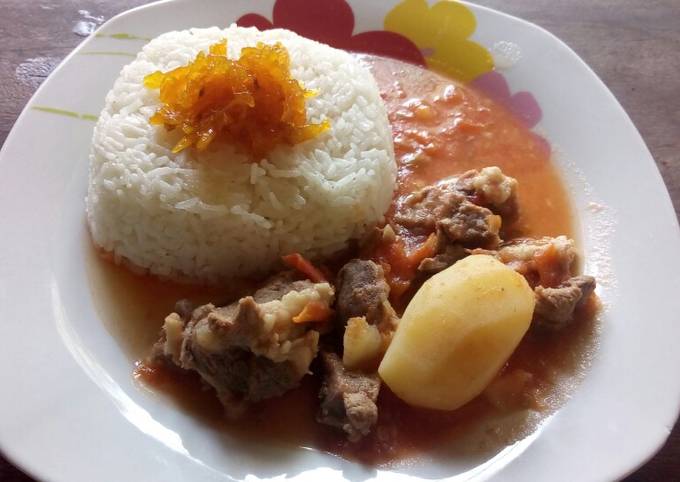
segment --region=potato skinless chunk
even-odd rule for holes
[[[165,318],[163,328],[166,337],[166,341],[163,347],[164,354],[172,359],[174,363],[178,364],[181,351],[182,338],[184,327],[184,322],[178,313],[171,313]]]
[[[349,319],[346,326],[343,341],[343,365],[350,370],[367,370],[371,369],[375,370],[376,362],[380,354],[383,343],[382,337],[376,325],[369,325],[364,317],[355,317]]]
[[[480,394],[496,375],[505,363],[529,328],[535,304],[533,292],[524,277],[489,255],[471,255],[429,279],[420,289],[407,307],[379,368],[379,375],[394,393],[409,404],[433,409],[454,410]]]

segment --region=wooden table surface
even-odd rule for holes
[[[677,211],[680,207],[680,57],[680,0],[569,0],[558,2],[554,0],[477,0],[477,3],[498,9],[536,23],[551,31],[572,47],[599,75],[622,104],[643,136],[653,155],[666,183]],[[147,2],[140,0],[35,0],[0,0],[0,143],[4,141],[18,115],[34,91],[55,65],[82,40],[73,30],[79,21],[99,23],[124,10]],[[626,480],[631,481],[677,480],[680,476],[680,427],[677,423],[665,446],[655,457]],[[33,480],[14,467],[0,455],[0,481],[28,481]]]

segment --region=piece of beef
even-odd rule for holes
[[[546,288],[538,285],[535,289],[536,304],[532,323],[536,328],[555,330],[562,328],[574,320],[574,311],[586,302],[593,292],[596,286],[595,278],[589,276],[575,276],[553,288]]]
[[[392,225],[386,224],[381,227],[375,227],[369,230],[359,241],[359,246],[358,257],[363,258],[369,258],[375,254],[382,247],[387,246],[399,240]]]
[[[324,379],[320,393],[321,405],[317,420],[321,423],[342,429],[346,433],[349,440],[355,442],[367,435],[378,420],[378,409],[376,403],[380,386],[380,379],[376,374],[370,375],[346,370],[337,354],[323,351],[320,356],[324,369]]]
[[[448,178],[414,193],[398,205],[394,218],[395,223],[416,234],[424,235],[437,234],[437,247],[435,256],[427,258],[420,263],[418,271],[426,275],[432,275],[448,267],[469,254],[468,249],[496,250],[501,242],[499,234],[502,221],[510,223],[518,218],[517,181],[503,173],[498,167],[492,166],[480,170],[470,170],[459,176]]]
[[[396,324],[396,315],[388,299],[390,288],[385,279],[384,271],[381,266],[369,260],[353,259],[344,265],[339,272],[336,283],[337,291],[336,311],[339,322],[343,328],[349,319],[355,317],[365,317],[369,324],[385,327]]]
[[[451,266],[468,255],[470,251],[458,245],[451,245],[446,247],[443,251],[433,257],[423,259],[418,266],[418,271],[428,276],[433,275]]]
[[[315,285],[307,279],[297,280],[297,273],[293,271],[284,271],[269,278],[252,296],[256,303],[265,303],[276,300],[280,300],[285,295],[292,291],[302,291]]]
[[[499,233],[501,224],[500,217],[487,208],[474,204],[468,199],[472,194],[466,194],[458,187],[456,179],[449,179],[415,192],[398,205],[393,222],[415,234],[428,235],[435,233],[437,240],[436,255],[423,260],[417,268],[424,275],[431,275],[448,267],[467,254],[465,250],[469,248],[495,249],[500,243]]]
[[[454,179],[456,188],[465,194],[472,203],[488,208],[503,218],[503,222],[507,224],[518,218],[519,210],[517,196],[517,182],[514,178],[507,176],[496,165],[479,170],[471,170],[466,172]]]
[[[179,299],[175,304],[174,308],[174,312],[178,314],[178,315],[186,324],[191,318],[192,314],[195,307],[191,301],[187,299]]]
[[[335,291],[329,284],[295,280],[293,273],[287,272],[272,278],[251,296],[247,296],[227,306],[217,307],[211,304],[199,306],[187,317],[187,305],[177,305],[177,310],[166,318],[159,342],[163,353],[181,368],[198,372],[206,383],[214,387],[225,405],[235,400],[256,401],[280,395],[297,385],[299,381],[309,370],[309,365],[317,353],[319,334],[310,323],[294,323],[293,318],[301,313],[309,303],[321,303],[330,311]]]
[[[499,231],[501,226],[500,220],[498,216],[494,215],[487,209],[463,200],[457,207],[455,213],[451,216],[445,217],[439,221],[437,225],[447,236],[448,240],[454,243],[458,243],[468,247],[487,247],[492,248],[496,246],[500,243]]]
[[[469,202],[465,195],[458,190],[455,182],[445,181],[422,189],[407,197],[403,202],[398,205],[393,219],[397,224],[406,228],[414,234],[428,235],[437,231],[445,234],[450,244],[459,244],[465,247],[495,249],[499,244],[500,218],[488,209]]]
[[[390,289],[381,266],[369,260],[353,259],[343,266],[337,276],[337,299],[335,307],[338,323],[343,334],[344,357],[348,357],[348,363],[354,363],[358,366],[371,365],[371,361],[379,356],[396,326],[398,319],[388,299]],[[378,411],[376,404],[380,383],[377,374],[366,375],[361,372],[347,369],[338,355],[331,352],[322,352],[321,357],[324,373],[324,379],[320,393],[321,407],[317,418],[319,422],[342,429],[347,434],[349,441],[356,441],[368,433],[377,421]]]
[[[431,276],[451,266],[456,262],[469,254],[470,250],[459,244],[451,244],[448,240],[448,238],[439,228],[436,233],[437,238],[436,252],[435,256],[426,258],[421,261],[417,269],[421,273],[427,276]]]
[[[471,250],[469,254],[487,254],[495,257],[524,276],[532,287],[540,285],[547,287],[555,287],[567,280],[572,276],[577,253],[574,245],[574,241],[564,236],[556,237],[526,238],[517,238],[502,244],[498,250],[489,250],[479,249]]]
[[[595,279],[590,276],[572,276],[576,259],[576,251],[573,240],[569,239],[564,236],[557,237],[527,238],[518,238],[503,244],[497,251],[479,250],[472,250],[470,254],[486,254],[496,256],[499,260],[524,276],[535,291],[536,304],[532,326],[547,329],[560,329],[573,320],[574,311],[588,299],[596,287]]]

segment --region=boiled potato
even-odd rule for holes
[[[343,365],[350,370],[375,370],[382,346],[382,337],[378,329],[375,325],[368,324],[365,317],[355,317],[349,319],[346,326],[343,341]]]
[[[480,394],[509,358],[529,327],[535,303],[533,292],[523,277],[491,256],[473,254],[429,279],[416,294],[406,309],[392,341],[379,367],[379,375],[396,395],[411,405],[435,409],[450,410],[456,409]]]

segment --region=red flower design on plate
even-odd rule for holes
[[[256,27],[261,30],[280,28],[291,30],[305,37],[325,43],[334,47],[350,51],[374,54],[398,59],[419,65],[425,65],[424,55],[412,41],[398,33],[386,31],[370,31],[354,34],[354,12],[345,0],[276,0],[272,14],[272,21],[258,14],[252,13],[244,15],[237,20],[238,25],[244,27]]]
[[[537,101],[531,93],[524,91],[517,92],[512,94],[506,79],[500,72],[492,71],[478,77],[470,84],[483,92],[495,101],[504,106],[530,129],[534,127],[542,118],[542,111]],[[544,151],[548,154],[550,153],[550,146],[547,140],[541,135],[534,133],[536,140]]]
[[[506,79],[499,71],[491,71],[476,78],[471,84],[483,92],[497,102],[503,105],[525,124],[529,128],[533,127],[542,119],[542,112],[540,107],[532,94],[526,91],[522,91],[512,94]]]

